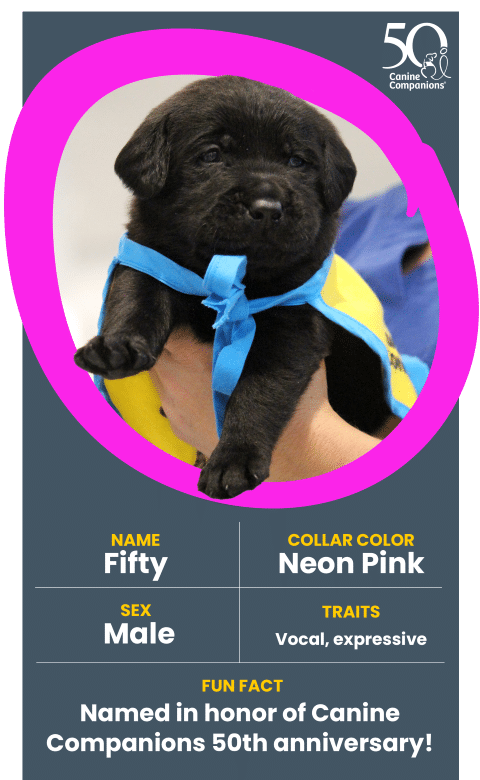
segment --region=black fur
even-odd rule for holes
[[[250,298],[279,294],[300,286],[320,268],[335,240],[338,210],[351,189],[357,169],[333,125],[314,108],[278,89],[235,76],[199,80],[177,93],[151,112],[116,159],[115,171],[134,194],[128,231],[130,239],[156,250],[203,276],[213,254],[247,255],[246,294]],[[241,377],[227,407],[222,438],[200,475],[199,489],[214,498],[229,498],[254,487],[268,477],[272,450],[321,360],[327,357],[329,393],[332,406],[349,422],[371,433],[389,414],[383,398],[380,362],[364,344],[332,324],[309,305],[277,308],[256,315],[257,332]],[[175,292],[155,280],[126,267],[118,267],[110,289],[102,332],[77,352],[75,360],[83,369],[115,379],[152,368],[173,328],[187,324],[201,342],[212,341],[214,312],[200,305],[200,299]]]

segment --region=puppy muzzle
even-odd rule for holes
[[[277,222],[281,219],[283,210],[282,204],[279,200],[275,200],[270,198],[257,198],[249,205],[248,210],[249,216],[256,221],[261,221],[265,224],[272,222]]]

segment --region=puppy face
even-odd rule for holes
[[[163,103],[149,115],[117,158],[115,170],[137,197],[132,214],[141,234],[135,240],[155,246],[161,236],[161,251],[195,268],[204,269],[214,254],[247,254],[250,265],[258,269],[297,263],[314,251],[328,253],[334,238],[335,214],[352,187],[356,171],[350,155],[331,123],[313,108],[281,90],[238,77],[220,77],[195,82]]]

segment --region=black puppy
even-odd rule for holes
[[[247,255],[246,292],[248,299],[285,293],[303,284],[320,268],[334,243],[339,208],[353,186],[356,170],[350,154],[332,124],[315,109],[284,91],[242,78],[225,76],[197,81],[178,92],[152,111],[117,157],[115,171],[134,194],[128,231],[130,239],[161,253],[203,277],[213,255]],[[229,498],[256,486],[268,477],[272,451],[321,360],[327,358],[330,403],[349,422],[370,433],[383,423],[389,412],[383,397],[380,362],[364,343],[329,322],[309,305],[272,308],[256,315],[256,335],[239,382],[228,403],[222,435],[199,479],[199,489],[214,498]],[[201,305],[199,298],[182,294],[135,270],[121,266],[117,269],[108,295],[102,332],[76,353],[75,360],[80,367],[113,380],[152,368],[173,328],[187,324],[201,342],[213,341],[214,312]]]

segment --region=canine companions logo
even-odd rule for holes
[[[405,43],[401,40],[390,34],[390,30],[405,30],[405,23],[391,23],[387,24],[384,42],[392,44],[398,47],[402,53],[401,59],[393,65],[383,66],[383,69],[395,69],[401,66],[407,58],[418,68],[419,72],[390,73],[389,88],[394,89],[414,90],[423,89],[443,89],[451,76],[447,75],[448,63],[448,44],[446,36],[442,29],[430,22],[424,22],[412,28],[407,37]],[[416,58],[413,47],[416,33],[422,28],[431,28],[438,34],[439,42],[439,51],[425,52],[422,62]]]

